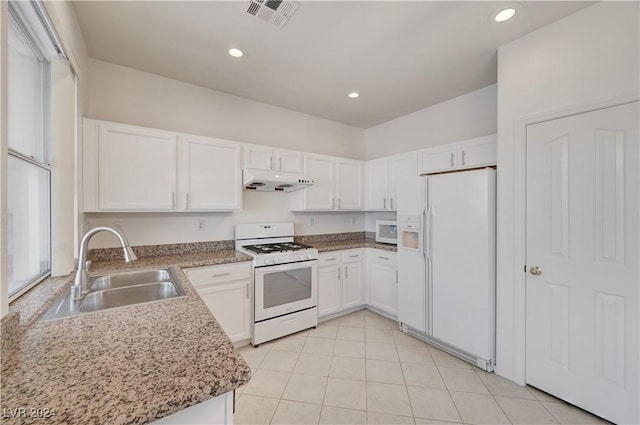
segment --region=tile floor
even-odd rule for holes
[[[487,373],[399,331],[398,324],[368,310],[362,310],[321,324],[315,329],[295,334],[254,348],[248,345],[239,350],[252,368],[253,376],[249,384],[237,390],[235,424],[449,424],[454,423],[489,424],[607,424],[603,420],[530,387],[521,387],[494,374]]]

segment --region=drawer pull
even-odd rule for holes
[[[215,278],[220,277],[228,276],[232,273],[224,273],[220,274],[215,274],[211,276]]]
[[[333,261],[337,260],[337,257],[333,257],[335,258],[328,258],[324,260],[326,261]]]
[[[387,257],[378,256],[379,259],[388,260],[390,259]]]
[[[349,258],[357,258],[361,255],[350,255]]]

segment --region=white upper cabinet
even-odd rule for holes
[[[426,174],[456,170],[475,168],[494,165],[497,163],[497,137],[495,134],[434,147],[420,151],[420,174]]]
[[[193,136],[129,125],[84,119],[83,157],[84,212],[114,211],[175,211],[194,210],[223,211],[240,209],[242,204],[241,165],[241,144],[217,139]]]
[[[341,210],[361,210],[363,207],[363,169],[361,161],[342,159],[340,158],[336,160],[336,186],[337,184],[335,207]]]
[[[193,136],[179,136],[181,146],[179,171],[181,192],[183,196],[180,200],[180,209],[191,210],[239,210],[242,204],[241,146],[237,143],[216,139]]]
[[[121,124],[85,120],[83,158],[85,211],[152,210],[171,210],[175,209],[176,195],[177,137],[175,133]]]
[[[292,210],[296,211],[307,210],[361,210],[363,206],[363,196],[364,188],[362,162],[360,161],[313,154],[304,154],[304,174],[315,182],[314,184],[304,189],[292,193]]]
[[[303,156],[301,152],[281,149],[274,149],[266,146],[252,145],[244,145],[244,168],[280,171],[295,173],[301,173],[303,169]]]
[[[366,210],[387,210],[392,211],[396,210],[397,204],[397,186],[402,179],[413,176],[418,177],[417,162],[417,154],[414,152],[406,154],[397,155],[390,157],[369,161],[366,165]]]

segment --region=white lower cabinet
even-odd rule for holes
[[[252,330],[252,304],[251,300],[252,276],[252,268],[250,262],[235,264],[186,269],[185,273],[205,303],[229,337],[232,342],[238,342],[250,339]]]
[[[361,249],[338,251],[319,254],[318,305],[318,314],[320,318],[328,316],[351,308],[360,306],[364,304],[364,285],[361,260],[363,256]]]
[[[177,424],[186,425],[197,425],[233,424],[234,392],[230,391],[208,400],[202,402],[151,423],[153,425],[173,425]]]
[[[367,271],[366,275],[368,288],[368,304],[375,308],[392,316],[397,316],[397,254],[394,252],[376,249],[367,249]]]

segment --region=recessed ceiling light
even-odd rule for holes
[[[348,97],[354,99],[358,97],[359,97],[359,93],[355,92],[352,92],[348,94]]]
[[[508,20],[512,18],[516,13],[516,12],[515,8],[511,7],[504,9],[500,11],[494,16],[494,20],[497,22],[503,22]]]
[[[243,56],[243,52],[239,49],[235,48],[231,48],[228,52],[231,56],[238,58]]]

